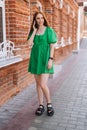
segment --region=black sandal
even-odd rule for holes
[[[54,112],[54,110],[51,103],[47,103],[47,115],[49,116],[53,116]]]
[[[44,112],[45,111],[44,106],[40,104],[39,107],[39,109],[38,107],[35,113],[36,115],[41,116]]]

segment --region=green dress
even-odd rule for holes
[[[34,44],[31,50],[30,59],[28,68],[28,72],[31,72],[33,74],[42,74],[46,73],[53,74],[54,72],[54,70],[53,65],[51,69],[47,69],[49,68],[47,66],[50,55],[50,44],[56,43],[57,41],[57,37],[55,31],[50,27],[46,27],[44,34],[40,35],[35,35],[33,43],[34,43]],[[30,37],[31,36],[28,36],[28,40]]]

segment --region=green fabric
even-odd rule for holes
[[[44,33],[45,34],[39,35],[35,35],[34,39],[33,43],[34,41],[34,44],[31,50],[30,61],[29,60],[28,72],[30,72],[34,74],[38,74],[49,73],[51,74],[54,73],[53,65],[51,69],[48,69],[47,66],[50,54],[50,44],[56,43],[57,41],[57,37],[55,32],[52,28],[48,27],[46,27],[46,29]]]

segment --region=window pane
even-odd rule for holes
[[[2,8],[0,6],[0,42],[3,42],[3,28],[2,15]]]

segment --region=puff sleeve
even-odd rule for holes
[[[49,27],[48,28],[48,33],[47,31],[48,35],[48,42],[49,44],[53,44],[57,42],[58,41],[56,33],[53,28]]]

